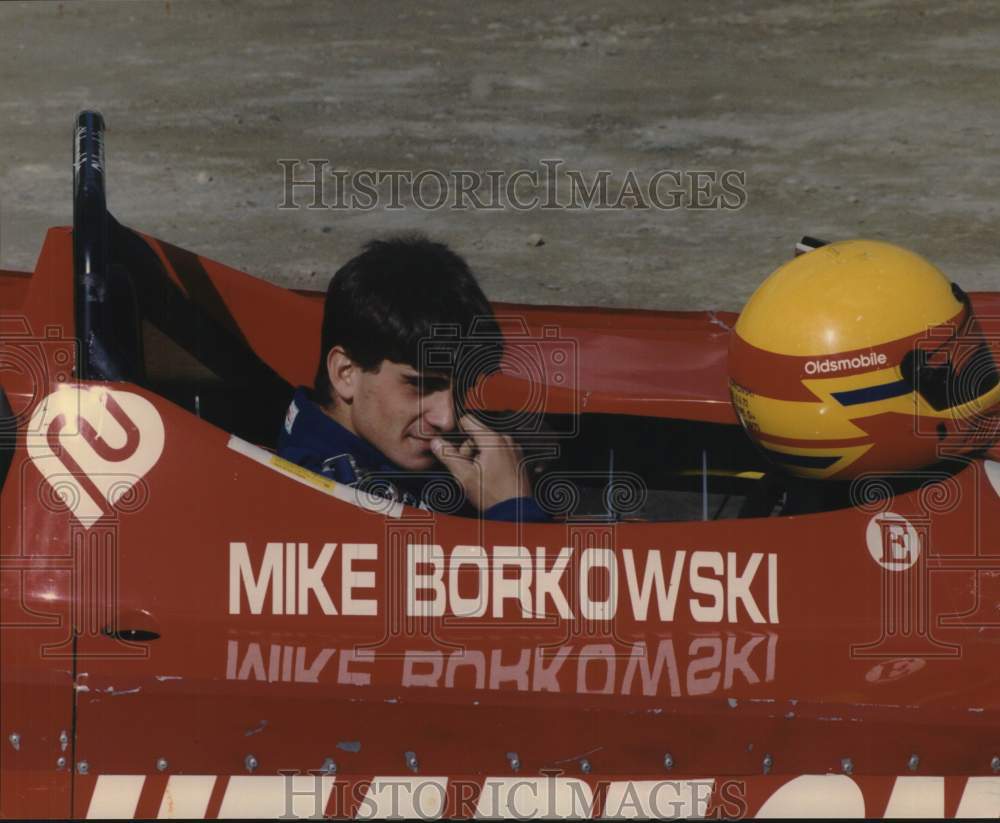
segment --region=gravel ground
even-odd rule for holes
[[[788,257],[803,232],[834,239],[865,235],[910,245],[936,262],[967,289],[996,289],[1000,113],[996,98],[1000,65],[1000,6],[946,0],[925,6],[868,0],[841,2],[661,2],[545,4],[507,0],[482,6],[432,0],[417,4],[202,0],[140,2],[37,2],[0,4],[0,119],[5,147],[0,159],[0,266],[31,269],[46,227],[70,222],[70,127],[78,109],[102,110],[108,122],[109,200],[121,221],[278,283],[322,288],[333,271],[371,237],[405,229],[423,230],[467,255],[493,299],[538,303],[737,309],[765,275]],[[745,201],[739,209],[646,208],[582,209],[425,210],[405,201],[402,209],[282,209],[282,158],[324,158],[337,170],[539,170],[544,159],[561,159],[564,170],[609,171],[612,200],[630,171],[641,184],[660,170],[745,172]]]

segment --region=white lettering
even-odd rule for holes
[[[1000,816],[1000,777],[969,777],[962,795],[960,803],[956,813],[956,819],[985,818],[995,818]]]
[[[475,677],[474,688],[482,690],[485,685],[486,660],[483,652],[465,649],[456,651],[449,655],[445,677],[445,687],[452,688],[455,684],[455,673],[461,667],[468,667],[473,670]]]
[[[768,553],[768,612],[769,622],[773,624],[778,624],[779,620],[778,614],[777,585],[777,575],[778,569],[776,553]]]
[[[704,605],[694,597],[689,600],[691,615],[696,622],[721,622],[724,616],[725,598],[724,586],[721,580],[702,577],[700,573],[702,569],[709,569],[719,576],[724,575],[725,565],[721,553],[706,551],[694,551],[691,556],[689,571],[689,586],[694,593],[711,597],[712,605]]]
[[[816,816],[818,809],[824,817],[837,818],[865,818],[865,800],[861,790],[855,781],[846,775],[799,775],[781,786],[764,802],[756,814],[756,818],[797,818]]]
[[[248,645],[247,653],[236,677],[240,680],[247,680],[251,678],[262,681],[266,679],[267,674],[264,665],[261,648],[259,643],[252,643]]]
[[[249,551],[246,543],[238,542],[230,542],[229,614],[236,615],[241,613],[242,600],[240,595],[241,587],[245,590],[251,614],[261,614],[268,589],[271,589],[271,613],[277,615],[283,613],[283,567],[282,558],[283,544],[279,542],[267,544],[261,564],[259,575],[255,576],[249,556]]]
[[[407,616],[438,617],[445,615],[446,605],[446,593],[443,581],[444,569],[444,558],[441,546],[430,544],[408,544],[407,582]],[[433,591],[434,595],[433,599],[417,599],[417,591]],[[417,573],[417,565],[432,566],[434,571],[428,573]]]
[[[808,375],[823,374],[835,372],[860,369],[861,368],[884,367],[888,361],[886,354],[872,351],[868,353],[848,358],[817,360],[810,360],[805,363],[804,371]]]
[[[618,601],[618,573],[614,555],[610,549],[587,549],[582,554],[579,573],[580,588],[579,593],[581,613],[584,618],[590,620],[610,620],[616,615]],[[608,581],[606,586],[600,586],[598,590],[600,594],[604,594],[604,599],[590,599],[590,571],[603,567],[607,572]]]
[[[352,663],[359,662],[373,663],[375,659],[375,651],[370,649],[344,650],[340,652],[337,682],[341,684],[363,686],[371,684],[371,673],[354,671],[349,668]]]
[[[337,547],[337,543],[328,543],[324,545],[315,563],[310,567],[308,560],[308,544],[302,543],[299,548],[298,563],[298,610],[301,615],[308,615],[309,591],[313,593],[324,615],[336,615],[337,611],[322,580],[323,575]],[[295,565],[290,563],[289,569]]]
[[[460,545],[455,547],[450,557],[449,580],[448,588],[450,609],[456,616],[466,618],[479,618],[484,616],[487,610],[489,581],[488,568],[488,559],[484,548],[480,546],[466,546]],[[464,566],[472,567],[478,575],[476,595],[472,597],[463,597],[460,593],[460,569]]]
[[[489,689],[497,690],[502,682],[514,682],[519,691],[528,691],[528,671],[531,659],[530,649],[523,649],[520,654],[517,663],[510,665],[502,665],[502,650],[496,649],[492,651]]]
[[[610,694],[614,692],[616,661],[614,649],[610,644],[592,644],[583,647],[580,652],[580,663],[578,667],[577,686],[577,693],[582,694],[594,693],[605,694]],[[589,666],[595,662],[599,665],[603,663],[605,667],[605,682],[599,689],[590,689],[587,685],[587,671]]]
[[[355,560],[375,560],[378,556],[378,544],[355,544],[349,543],[342,546],[341,608],[343,615],[369,616],[377,615],[377,601],[372,599],[357,599],[353,597],[354,589],[373,589],[376,584],[375,572],[371,571],[354,571],[353,564]],[[300,587],[300,609],[302,596]]]
[[[412,543],[407,546],[405,577],[406,617],[440,618],[449,615],[472,620],[489,616],[497,619],[610,621],[618,615],[622,574],[632,616],[636,622],[673,622],[685,573],[690,591],[688,605],[692,619],[699,623],[778,623],[777,554],[757,552],[742,556],[736,552],[674,550],[667,579],[666,553],[654,548],[644,552],[631,549],[589,548],[580,552],[578,568],[568,575],[575,549],[563,546],[549,568],[547,547],[499,546],[457,545],[449,552],[437,544]],[[318,605],[323,615],[378,616],[380,581],[376,568],[360,565],[379,560],[380,546],[375,543],[325,543],[312,563],[309,543],[268,542],[259,559],[251,558],[247,542],[230,542],[229,583],[229,614],[243,613],[306,616]],[[339,546],[341,555],[337,603],[324,581]],[[763,586],[767,587],[765,612]],[[759,575],[766,559],[765,575]]]
[[[504,600],[511,599],[519,601],[522,617],[529,618],[533,616],[531,600],[532,563],[528,550],[521,546],[495,546],[493,554],[493,604],[492,615],[496,618],[504,618]],[[517,570],[517,576],[513,579],[505,579],[504,572],[508,567]]]
[[[736,574],[737,556],[735,552],[728,552],[726,569],[727,575],[727,614],[729,623],[738,622],[738,611],[737,604],[741,601],[754,623],[764,623],[765,619],[758,607],[750,590],[750,586],[763,558],[763,553],[752,553],[742,575]]]
[[[945,796],[944,791],[944,777],[935,777],[901,776],[896,778],[893,790],[883,816],[887,819],[917,817],[939,819],[944,817]]]
[[[550,570],[545,570],[546,550],[544,546],[536,548],[535,585],[535,616],[541,618],[547,617],[545,599],[551,599],[557,610],[559,617],[563,619],[572,619],[573,615],[564,593],[560,586],[560,581],[570,562],[573,549],[569,547],[564,547],[555,560]]]
[[[299,682],[308,682],[317,683],[320,675],[330,659],[335,653],[334,649],[325,648],[318,653],[310,666],[306,667],[306,647],[298,647],[296,653],[294,681]]]
[[[268,672],[267,682],[278,682],[280,679],[280,664],[281,654],[283,647],[280,645],[273,645],[269,647]]]
[[[644,642],[633,644],[623,678],[622,695],[630,695],[637,670],[641,670],[643,696],[653,696],[657,694],[662,671],[665,665],[670,685],[670,694],[675,697],[681,694],[673,642],[671,638],[666,638],[660,641],[652,669],[650,668],[647,656],[647,648]]]
[[[295,600],[296,588],[295,572],[296,556],[298,549],[297,544],[292,542],[285,543],[285,558],[284,569],[285,591],[284,597],[285,611],[284,613],[294,615],[296,612],[296,604]]]
[[[646,621],[652,591],[655,587],[660,621],[673,621],[680,578],[682,574],[686,551],[675,552],[669,587],[665,586],[660,551],[655,549],[648,552],[641,584],[639,584],[633,549],[624,549],[622,553],[626,580],[635,619],[639,621]]]
[[[547,649],[536,649],[534,653],[534,669],[532,687],[533,691],[542,691],[561,692],[558,680],[558,675],[561,668],[572,649],[572,646],[562,646],[558,651],[548,666],[543,665],[545,658],[552,655],[546,655]]]
[[[736,637],[729,635],[726,639],[726,649],[723,687],[729,690],[733,685],[735,671],[738,670],[742,673],[748,684],[752,685],[760,682],[759,678],[754,671],[749,659],[754,650],[764,639],[764,635],[758,635],[749,639],[743,645],[740,651],[736,652]]]
[[[688,664],[687,679],[687,690],[689,695],[701,695],[714,693],[717,689],[721,678],[719,667],[721,662],[722,648],[721,638],[716,637],[694,639],[689,646],[689,656],[693,657],[703,649],[707,649],[711,652],[707,658],[694,659]],[[711,672],[707,677],[699,677],[700,673]]]
[[[440,679],[443,669],[442,653],[435,651],[407,651],[404,656],[401,686],[406,687],[436,687]],[[430,670],[419,673],[416,671],[417,667],[426,667]]]

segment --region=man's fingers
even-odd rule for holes
[[[465,459],[461,452],[461,447],[448,442],[441,438],[435,438],[431,440],[431,449],[435,456],[442,460],[453,459]]]
[[[437,458],[462,486],[470,503],[482,512],[496,503],[523,495],[530,486],[527,474],[521,462],[521,452],[510,437],[493,432],[478,422],[463,418],[461,422],[464,429],[469,436],[457,446],[449,444],[441,436],[431,440],[431,449]]]
[[[462,454],[461,449],[450,445],[440,438],[434,438],[431,442],[431,449],[437,458],[459,481],[465,487],[467,482],[475,473],[475,463],[471,458]]]

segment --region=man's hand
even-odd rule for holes
[[[459,446],[450,445],[440,438],[435,438],[431,444],[432,451],[461,485],[468,501],[482,513],[497,504],[512,498],[530,496],[531,490],[527,471],[522,462],[522,451],[510,436],[492,431],[471,415],[466,415],[459,420],[459,426],[468,436]]]

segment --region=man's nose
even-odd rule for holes
[[[451,389],[431,393],[424,398],[424,418],[427,424],[440,432],[450,432],[456,427],[456,420],[453,393]]]

